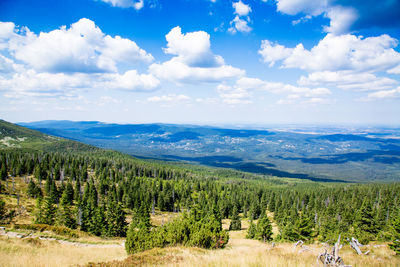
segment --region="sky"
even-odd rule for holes
[[[314,124],[319,125],[377,125],[400,126],[400,0],[232,0],[0,0],[0,118],[13,122],[23,122],[45,120],[91,120],[119,123],[174,123],[218,125]]]

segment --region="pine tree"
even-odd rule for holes
[[[63,191],[62,196],[60,201],[65,203],[69,205],[73,205],[74,193],[74,191],[71,183],[69,181]]]
[[[397,215],[394,219],[391,225],[392,241],[393,239],[393,241],[389,246],[392,250],[396,252],[396,255],[400,255],[400,215]]]
[[[61,202],[57,220],[60,225],[63,225],[69,228],[74,229],[78,226],[77,225],[75,213],[73,209],[69,204],[65,202]]]
[[[40,223],[46,224],[53,225],[55,221],[56,215],[57,210],[53,199],[49,197],[45,197],[43,205],[42,210],[43,208],[42,215],[43,215],[42,220]]]
[[[371,202],[369,200],[365,200],[355,216],[354,225],[355,234],[359,241],[363,244],[367,244],[369,241],[374,240],[376,235],[378,231],[375,220]]]
[[[267,216],[268,215],[262,214],[257,224],[256,231],[256,238],[265,242],[268,241],[272,240],[272,226],[270,221]]]
[[[28,185],[27,191],[27,195],[32,198],[42,197],[42,192],[40,188],[37,186],[33,180],[34,179],[31,179]]]
[[[229,228],[229,230],[241,230],[241,222],[238,211],[237,206],[235,205],[232,212],[232,216]]]
[[[252,220],[250,221],[250,225],[247,232],[246,237],[246,238],[250,239],[254,239],[256,235],[256,230],[257,232],[256,226]]]
[[[296,225],[296,230],[298,234],[299,239],[303,240],[307,240],[311,239],[313,230],[313,226],[311,217],[306,214],[302,214]]]
[[[4,162],[2,165],[1,163],[0,174],[0,180],[5,181],[7,178],[7,170],[6,165]]]
[[[34,213],[34,223],[38,224],[42,224],[44,219],[42,218],[44,217],[43,212],[43,201],[42,197],[38,197],[36,200],[36,205]]]
[[[107,234],[110,236],[118,236],[122,237],[126,236],[127,222],[126,224],[125,216],[126,216],[121,204],[113,202],[109,202],[108,206],[107,207],[106,217],[107,227]]]

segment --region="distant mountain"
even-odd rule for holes
[[[63,151],[61,152],[69,151],[82,152],[99,150],[96,147],[78,142],[73,141],[69,140],[59,137],[51,136],[42,132],[35,130],[30,129],[23,127],[7,122],[3,120],[0,120],[0,149],[12,149],[17,148],[38,150],[45,151]]]
[[[94,121],[86,122],[60,121],[42,121],[30,123],[19,124],[48,134],[71,139],[104,148],[113,149],[139,157],[166,160],[189,162],[218,167],[231,168],[244,171],[284,177],[304,178],[315,180],[335,179],[353,181],[387,181],[400,180],[400,129],[358,129],[314,128],[312,132],[298,127],[294,130],[270,129],[228,129],[213,127],[186,125],[162,124],[111,124]]]

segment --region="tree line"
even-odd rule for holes
[[[134,252],[156,246],[160,247],[172,244],[194,245],[205,247],[223,247],[229,238],[227,233],[221,229],[221,219],[231,218],[230,230],[241,229],[241,221],[245,218],[251,221],[247,237],[267,241],[272,238],[271,223],[265,211],[271,212],[279,230],[276,240],[320,240],[326,242],[334,242],[340,232],[344,238],[354,236],[365,243],[372,240],[395,241],[395,235],[400,214],[400,183],[382,184],[345,184],[287,183],[283,180],[252,176],[240,172],[197,168],[139,160],[120,153],[102,150],[84,153],[64,152],[43,152],[13,149],[0,151],[0,164],[1,191],[8,176],[29,176],[27,195],[37,200],[35,212],[35,223],[63,225],[70,228],[76,228],[101,236],[128,236],[127,251]],[[177,220],[159,227],[149,224],[148,215],[156,210],[181,213]],[[129,227],[126,221],[127,213],[132,214],[132,222]]]

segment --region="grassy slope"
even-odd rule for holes
[[[112,267],[116,266],[120,267],[125,266],[176,266],[180,267],[193,266],[274,266],[322,266],[322,264],[316,265],[317,256],[328,248],[321,244],[317,244],[307,245],[308,250],[302,250],[302,248],[294,248],[293,244],[289,243],[278,243],[274,246],[270,243],[263,243],[259,241],[246,239],[245,236],[248,223],[243,221],[243,229],[240,231],[231,231],[228,246],[224,249],[212,250],[208,250],[197,248],[180,247],[158,248],[132,255],[123,260],[119,260],[88,265],[90,266],[107,266]],[[363,248],[363,251],[370,250],[369,255],[357,255],[347,244],[341,249],[340,254],[346,264],[354,266],[400,266],[400,258],[394,256],[394,252],[390,250],[385,244],[379,243],[372,243],[369,247]],[[225,228],[230,222],[224,221]]]

